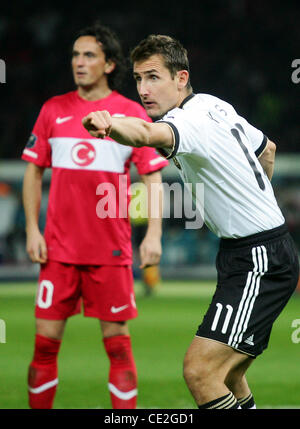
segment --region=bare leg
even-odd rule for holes
[[[50,320],[37,318],[36,321],[36,334],[41,335],[49,338],[58,340],[62,340],[63,335],[66,323],[66,320]]]
[[[254,359],[249,356],[245,361],[238,365],[229,372],[225,380],[225,383],[230,391],[232,391],[237,399],[247,397],[251,392],[246,379],[245,374],[247,370],[254,360]]]
[[[230,387],[234,382],[234,369],[243,367],[249,360],[249,356],[239,352],[224,344],[205,338],[199,337],[195,337],[187,351],[184,361],[184,377],[188,387],[197,404],[200,405],[214,400],[228,394],[230,390],[226,384],[226,378]],[[235,387],[241,391],[247,387]],[[229,373],[232,377],[227,378]],[[239,373],[240,376],[242,370]]]
[[[129,331],[127,323],[125,321],[121,322],[116,322],[104,321],[100,320],[100,324],[102,332],[104,338],[120,335],[129,335]]]

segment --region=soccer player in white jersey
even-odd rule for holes
[[[44,103],[22,156],[28,163],[24,177],[23,198],[26,217],[27,249],[32,261],[41,264],[35,312],[36,320],[36,331],[34,355],[29,367],[29,403],[31,408],[52,408],[58,381],[57,359],[66,323],[69,317],[80,312],[82,299],[85,316],[99,318],[101,327],[104,347],[110,362],[109,379],[109,389],[113,408],[136,408],[137,392],[137,373],[127,321],[137,316],[134,294],[132,268],[131,230],[128,212],[128,197],[130,181],[129,168],[133,162],[147,187],[151,190],[151,183],[161,183],[161,170],[168,162],[152,148],[127,148],[109,139],[103,140],[101,145],[82,127],[81,118],[93,109],[105,109],[115,116],[134,116],[150,121],[144,109],[140,104],[125,97],[117,91],[121,82],[124,59],[119,41],[111,30],[101,25],[97,25],[82,30],[74,42],[72,54],[72,69],[77,90],[53,97]],[[140,248],[141,258],[141,267],[158,264],[161,252],[161,219],[156,211],[156,217],[149,218],[148,228]],[[43,172],[50,166],[52,170],[51,184],[48,202],[46,226],[44,236],[40,231],[38,222]],[[109,190],[113,201],[109,201],[116,209],[113,216],[101,209],[103,204],[102,200]]]
[[[133,118],[111,118],[108,112],[92,112],[83,119],[83,124],[92,136],[103,137],[109,135],[121,144],[137,147],[148,146],[157,148],[168,158],[173,159],[186,183],[204,183],[204,201],[194,201],[202,209],[204,203],[204,222],[221,240],[216,262],[218,273],[217,288],[207,312],[186,354],[184,361],[184,378],[199,408],[255,408],[256,406],[245,376],[246,371],[253,361],[267,346],[273,323],[281,312],[296,287],[299,271],[297,252],[285,225],[285,220],[278,206],[270,183],[274,169],[275,144],[238,114],[231,105],[213,96],[193,93],[189,77],[189,65],[186,51],[179,42],[168,36],[150,35],[131,52],[134,75],[141,100],[149,116],[159,120],[150,124],[142,120]]]

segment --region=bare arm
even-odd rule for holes
[[[269,179],[270,180],[272,179],[274,168],[275,157],[276,147],[275,143],[268,139],[267,144],[264,150],[258,158],[261,164]]]
[[[26,169],[23,182],[23,200],[26,222],[26,232],[27,238],[26,249],[32,261],[35,262],[45,263],[47,260],[47,253],[46,242],[39,229],[38,222],[39,218],[42,189],[42,179],[44,171],[44,168],[37,166],[33,163],[29,163]]]
[[[146,146],[158,148],[172,148],[174,143],[174,136],[171,127],[164,123],[150,123],[138,118],[129,117],[123,118],[112,118],[107,111],[98,111],[96,112],[92,112],[83,119],[82,122],[87,131],[94,137],[102,138],[109,136],[116,141],[121,144],[129,146],[138,147]]]
[[[144,238],[140,246],[140,251],[141,263],[140,268],[144,268],[148,266],[159,264],[162,251],[161,245],[162,227],[162,216],[163,194],[161,175],[160,171],[159,171],[141,176],[142,180],[146,186],[147,190],[148,208],[148,227]]]

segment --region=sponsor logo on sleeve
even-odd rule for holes
[[[26,148],[30,148],[34,147],[35,144],[37,140],[37,136],[33,133],[32,133],[29,138],[26,145]]]

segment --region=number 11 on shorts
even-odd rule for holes
[[[221,330],[222,334],[226,334],[231,317],[232,316],[233,308],[231,305],[226,305],[226,309],[227,311],[225,319]],[[220,303],[216,303],[217,310],[211,327],[211,330],[214,331],[216,330],[219,320],[221,314],[223,309],[223,305]]]

